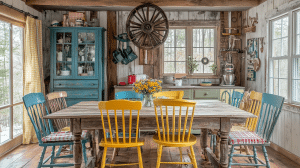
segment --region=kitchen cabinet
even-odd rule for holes
[[[51,92],[60,91],[66,91],[68,95],[67,99],[66,99],[68,106],[72,105],[81,101],[87,101],[91,100],[98,101],[102,100],[104,82],[104,67],[103,63],[104,53],[104,35],[105,29],[101,27],[50,27],[50,36],[51,64],[50,87]]]
[[[210,100],[217,99],[221,100],[220,99],[224,91],[228,92],[231,95],[233,91],[235,91],[242,92],[243,94],[245,88],[240,86],[230,86],[232,87],[224,86],[211,86],[207,87],[197,86],[177,86],[179,87],[173,86],[162,86],[162,91],[173,91],[180,90],[184,91],[184,94],[183,99],[193,100],[194,99],[206,99]],[[132,90],[132,87],[134,86],[115,86],[115,93],[122,91],[128,91]],[[229,99],[228,93],[225,98],[224,96],[223,98],[226,103],[228,103]]]

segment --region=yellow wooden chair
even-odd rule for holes
[[[164,92],[160,92],[153,94],[154,99],[155,98],[164,97],[166,97],[170,99],[182,99],[184,95],[184,91],[162,91]]]
[[[260,109],[261,108],[262,96],[263,94],[259,92],[251,91],[250,96],[250,100],[249,104],[250,104],[246,110],[247,111],[259,117]],[[251,131],[255,131],[258,119],[259,118],[248,118],[244,126],[233,126],[231,130],[232,131],[241,131],[246,130]]]
[[[144,144],[144,140],[138,138],[138,134],[137,134],[139,126],[139,116],[142,105],[141,101],[116,100],[112,100],[110,101],[105,101],[99,102],[98,106],[101,114],[102,125],[104,137],[99,144],[99,146],[104,147],[104,150],[102,158],[101,168],[103,168],[106,166],[120,166],[135,165],[139,165],[139,168],[143,168],[143,165],[141,152],[141,148]],[[138,163],[116,164],[106,164],[106,154],[108,148],[130,148],[132,147],[137,147],[138,157],[139,161]],[[136,126],[136,136],[131,138],[132,132],[132,117],[133,113],[137,117]],[[108,124],[109,134],[113,135],[112,129],[116,130],[116,136],[114,139],[111,135],[107,139],[105,128]],[[129,124],[128,135],[127,139],[126,137],[125,116],[127,121],[129,120],[128,126]],[[123,136],[119,138],[118,126],[120,123],[122,127]],[[117,121],[119,116],[123,121]],[[115,128],[111,128],[113,124]],[[107,113],[104,114],[103,110]],[[106,117],[103,116],[106,115]],[[106,120],[103,119],[106,118]]]
[[[64,91],[60,91],[62,92],[55,92],[47,94],[47,100],[49,107],[51,111],[51,113],[54,113],[62,109],[67,108],[67,106],[65,98],[67,97],[67,93]],[[58,131],[70,131],[70,125],[69,127],[70,122],[69,119],[55,119],[54,122],[54,124]]]
[[[195,136],[191,134],[191,130],[193,121],[194,114],[196,102],[192,102],[184,100],[172,99],[156,99],[152,102],[154,102],[155,112],[157,127],[157,133],[153,137],[154,142],[158,144],[157,162],[156,168],[160,168],[160,164],[193,164],[194,168],[197,168],[196,158],[194,153],[193,146],[197,141]],[[180,156],[181,162],[161,162],[162,150],[164,146],[169,147],[179,147],[180,151]],[[191,162],[182,162],[182,152],[181,147],[190,147],[191,155],[189,152],[188,154],[190,158]],[[172,121],[172,128],[169,127],[169,121]],[[160,120],[158,114],[157,109],[160,109]],[[175,113],[179,114],[178,118],[175,117]],[[169,117],[169,110],[172,111]],[[177,119],[178,126],[175,124]]]

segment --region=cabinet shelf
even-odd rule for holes
[[[95,61],[78,61],[78,63],[95,63]]]

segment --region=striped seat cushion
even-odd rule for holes
[[[229,137],[230,143],[233,144],[264,144],[266,141],[254,132],[246,131],[233,131],[235,132],[230,132]]]
[[[42,138],[42,141],[45,142],[58,142],[67,141],[71,141],[73,140],[73,136],[71,132],[67,131],[65,132],[61,131],[63,132],[53,132],[49,135],[47,136]],[[85,139],[87,138],[87,134],[88,132],[89,131],[86,130],[82,131],[81,139]]]

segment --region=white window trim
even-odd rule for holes
[[[268,33],[267,31],[268,39],[268,49],[267,53],[268,57],[267,56],[266,79],[266,83],[268,84],[266,87],[266,92],[270,94],[270,70],[271,66],[270,62],[273,60],[286,59],[288,60],[288,89],[287,98],[284,102],[292,104],[300,105],[300,102],[293,101],[292,97],[293,95],[293,89],[292,91],[293,83],[292,77],[293,73],[293,59],[296,58],[300,58],[300,55],[296,55],[296,26],[296,16],[297,12],[300,12],[300,8],[298,8],[279,15],[269,19],[268,22]],[[272,26],[272,22],[282,18],[285,18],[283,17],[288,17],[289,21],[288,32],[288,56],[278,57],[276,57],[272,58],[272,32],[273,34]]]
[[[218,38],[218,27],[216,26],[173,26],[168,29],[186,29],[186,61],[189,55],[193,56],[193,29],[199,28],[204,29],[214,29],[214,64],[217,64],[217,57],[218,43],[217,43],[219,39]],[[173,75],[176,73],[164,73],[164,45],[162,45],[161,56],[162,54],[161,61],[161,72],[162,76],[165,75]],[[195,71],[193,76],[201,77],[210,76],[216,75],[213,73],[196,73]],[[185,72],[188,76],[188,68],[186,63],[186,72]],[[187,40],[187,39],[191,39],[192,40]]]

